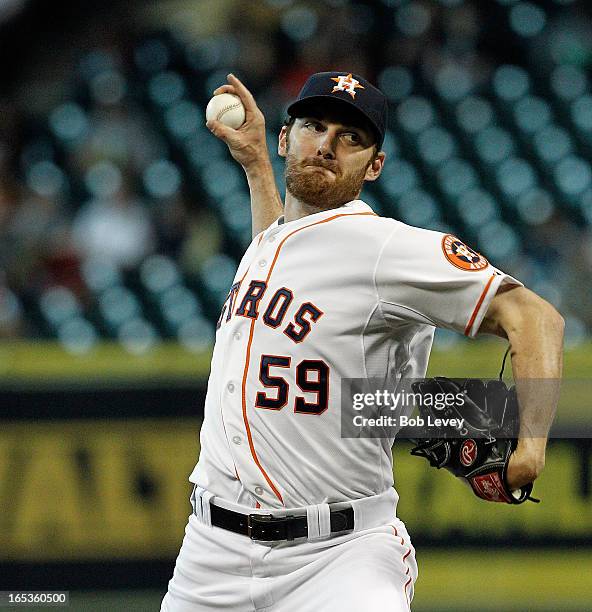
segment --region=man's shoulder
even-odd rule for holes
[[[376,230],[386,235],[415,240],[429,242],[441,242],[443,238],[447,235],[446,232],[410,225],[396,219],[390,217],[386,217],[375,214],[367,217],[368,223],[376,228]]]

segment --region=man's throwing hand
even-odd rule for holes
[[[247,170],[251,169],[256,165],[268,160],[264,115],[258,107],[252,94],[236,76],[230,73],[227,77],[228,83],[219,87],[213,92],[214,96],[224,93],[236,94],[243,103],[245,110],[245,122],[237,129],[233,129],[214,119],[207,121],[206,125],[212,133],[226,143],[233,158]]]

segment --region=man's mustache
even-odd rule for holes
[[[328,160],[315,157],[310,157],[304,159],[301,163],[302,166],[315,166],[322,167],[328,169],[332,171],[336,174],[339,174],[339,167],[337,163],[332,160]]]

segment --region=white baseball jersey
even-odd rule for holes
[[[337,502],[379,494],[393,485],[392,438],[341,438],[341,380],[345,378],[376,378],[387,381],[425,376],[435,326],[446,328],[474,337],[492,299],[502,283],[520,284],[453,236],[406,225],[395,220],[377,216],[368,205],[357,199],[337,209],[316,213],[286,224],[281,218],[254,239],[242,259],[220,317],[207,392],[199,461],[189,479],[222,499],[252,507],[278,508]]]

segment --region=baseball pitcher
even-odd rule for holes
[[[360,76],[346,72],[313,73],[288,109],[289,118],[279,134],[278,152],[285,160],[286,202],[277,193],[266,145],[264,119],[248,89],[234,76],[214,93],[238,94],[246,109],[246,122],[236,130],[212,120],[207,124],[246,172],[252,200],[253,240],[243,257],[220,313],[206,400],[199,461],[190,477],[192,513],[161,610],[172,612],[230,611],[325,612],[409,610],[417,574],[415,553],[404,523],[397,516],[398,492],[393,488],[392,437],[342,437],[341,432],[341,383],[345,378],[393,381],[425,377],[435,327],[450,329],[471,338],[486,332],[508,339],[516,380],[561,378],[563,320],[553,307],[454,236],[414,227],[378,215],[360,197],[364,182],[378,180],[386,161],[382,146],[387,123],[387,101],[382,92]],[[520,433],[517,443],[499,461],[490,455],[477,483],[490,501],[522,501],[544,466],[546,441],[557,401],[517,382]],[[417,451],[438,464],[438,441]],[[461,451],[474,462],[479,444]],[[474,415],[482,408],[474,395]],[[493,431],[492,420],[480,420]]]

